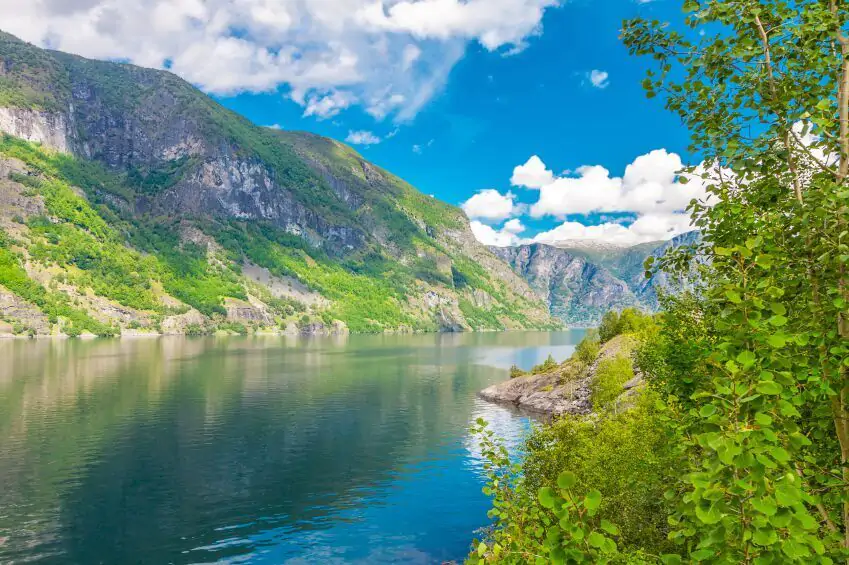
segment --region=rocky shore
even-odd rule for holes
[[[551,417],[556,417],[564,414],[585,415],[593,412],[592,389],[600,365],[606,361],[625,355],[630,357],[634,339],[628,336],[620,335],[604,344],[595,360],[588,365],[574,357],[546,372],[517,377],[487,388],[478,394],[481,398],[490,402],[511,406],[525,412]],[[635,370],[633,378],[623,384],[620,399],[625,399],[643,384],[642,376]]]

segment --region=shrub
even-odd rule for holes
[[[602,360],[597,367],[594,380],[591,385],[593,405],[596,411],[603,410],[623,392],[623,385],[634,376],[632,361],[629,356],[620,355],[613,358]]]
[[[547,373],[559,367],[559,365],[550,353],[546,360],[541,364],[535,366],[529,371],[533,374]]]
[[[525,376],[529,374],[527,371],[522,370],[515,364],[511,366],[510,371],[510,378],[515,378]]]
[[[600,351],[601,345],[598,331],[591,329],[577,346],[572,358],[579,361],[585,365],[589,365],[595,361]]]
[[[652,317],[634,308],[626,308],[620,312],[610,311],[603,316],[598,332],[602,344],[619,335],[627,333],[636,333],[645,329],[653,324]]]

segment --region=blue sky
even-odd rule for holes
[[[683,18],[679,0],[323,0],[304,3],[294,0],[69,0],[58,9],[48,2],[19,9],[2,27],[34,43],[102,59],[124,59],[145,66],[169,68],[258,124],[309,131],[352,142],[363,155],[435,197],[460,206],[485,188],[491,191],[466,206],[479,238],[489,243],[512,243],[537,237],[553,239],[591,238],[628,243],[668,237],[686,229],[679,188],[674,182],[675,167],[690,160],[686,152],[688,133],[658,99],[647,100],[640,86],[648,61],[630,56],[618,37],[623,19],[639,16],[677,22]],[[536,154],[545,165],[547,182],[531,188],[510,183],[515,169]],[[599,224],[605,229],[585,230],[581,226]]]

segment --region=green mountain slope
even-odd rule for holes
[[[138,331],[193,332],[222,328],[240,332],[250,328],[306,333],[408,331],[541,328],[557,326],[526,282],[475,240],[460,210],[424,195],[400,179],[371,164],[346,145],[314,135],[261,128],[234,114],[171,74],[114,63],[99,62],[37,48],[0,32],[0,239],[0,315],[14,331],[110,334]]]

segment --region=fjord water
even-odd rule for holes
[[[435,563],[464,558],[475,531],[487,523],[480,458],[467,428],[481,415],[509,442],[517,442],[530,426],[526,418],[475,398],[480,389],[507,378],[511,363],[527,369],[551,353],[558,359],[569,357],[582,331],[551,333],[510,333],[312,338],[257,337],[7,341],[0,343],[0,562],[95,563],[201,563],[216,562],[297,563]]]

